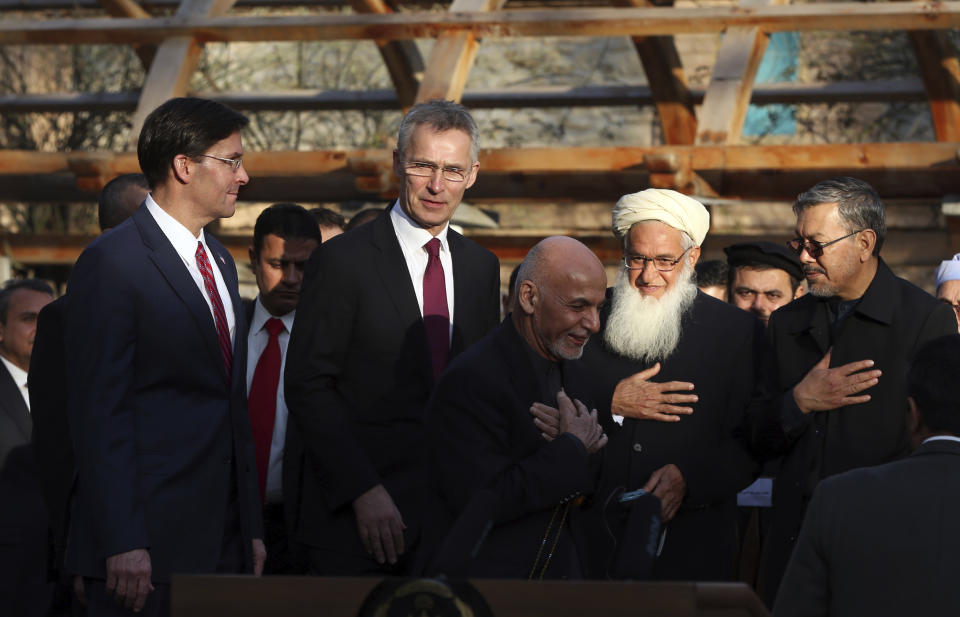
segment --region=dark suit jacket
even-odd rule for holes
[[[208,234],[207,243],[229,289],[236,321],[232,375],[226,373],[211,312],[201,291],[145,206],[141,206],[130,218],[86,247],[71,275],[64,318],[69,400],[68,410],[79,474],[76,503],[67,558],[69,571],[92,577],[104,577],[106,556],[149,546],[154,581],[167,582],[172,573],[215,572],[220,557],[227,515],[238,510],[248,570],[252,567],[251,538],[263,536],[253,448],[245,397],[246,329],[233,260],[224,247]]]
[[[30,413],[17,386],[4,365],[0,362],[0,615],[45,615],[50,602],[50,593],[46,583],[47,579],[46,562],[48,543],[47,517],[30,443],[31,421]]]
[[[425,484],[422,414],[434,383],[424,325],[402,252],[387,210],[375,220],[320,245],[309,262],[288,350],[285,378],[286,399],[290,415],[305,443],[308,457],[302,487],[298,536],[305,544],[352,552],[362,550],[350,507],[352,500],[381,482],[398,506],[407,527],[409,547],[417,534]],[[454,284],[454,314],[451,358],[484,336],[499,321],[499,265],[495,255],[449,229],[448,240],[452,256]]]
[[[541,385],[534,372],[526,345],[509,317],[497,329],[459,357],[442,376],[428,408],[427,421],[433,473],[446,512],[452,521],[462,517],[477,517],[479,508],[492,526],[475,559],[468,558],[481,534],[468,533],[443,549],[463,569],[458,571],[442,568],[447,575],[499,578],[528,578],[539,551],[542,565],[559,527],[566,503],[584,494],[592,493],[596,481],[588,453],[579,439],[567,433],[548,443],[534,424],[529,409],[534,402],[544,402]],[[546,571],[545,578],[582,578],[579,554],[584,547],[574,548],[578,537],[576,506],[572,506],[562,526],[563,531]],[[565,392],[592,407],[588,392],[589,384],[578,362],[562,362],[561,371]],[[546,547],[540,547],[550,523],[553,527]]]
[[[779,592],[773,614],[779,617],[829,615],[833,617],[922,615],[926,617],[946,617],[956,615],[960,609],[960,587],[957,583],[960,557],[960,443],[949,441],[927,442],[908,458],[880,466],[854,470],[823,480],[813,494],[798,541]]]
[[[771,318],[768,332],[770,357],[763,364],[770,371],[768,391],[783,396],[756,419],[761,425],[753,437],[757,450],[785,455],[774,488],[774,522],[766,549],[764,595],[770,603],[797,536],[805,508],[820,479],[855,468],[880,464],[905,456],[908,451],[906,372],[910,360],[922,342],[957,331],[956,320],[951,308],[905,280],[896,277],[881,259],[877,274],[857,306],[832,336],[827,301],[809,294],[777,310]],[[795,428],[784,424],[783,419],[790,416],[793,388],[832,346],[831,367],[871,358],[882,372],[878,385],[863,392],[872,396],[868,403],[804,415],[794,410]]]
[[[661,363],[661,371],[651,379],[656,382],[681,381],[692,382],[700,401],[690,405],[694,413],[674,423],[625,419],[621,427],[609,427],[610,442],[604,449],[603,479],[600,492],[603,496],[619,486],[631,490],[643,487],[653,472],[666,464],[676,464],[685,479],[687,494],[675,518],[667,525],[664,547],[654,567],[654,578],[678,580],[726,580],[732,578],[736,538],[736,493],[751,483],[757,470],[741,428],[746,411],[758,388],[758,360],[763,339],[761,323],[750,314],[700,292],[684,319],[679,347]],[[609,309],[601,313],[603,328],[584,350],[583,361],[593,375],[599,391],[597,396],[602,410],[609,412],[613,391],[620,380],[650,367],[652,363],[638,363],[610,351],[601,340]],[[600,539],[591,544],[602,546]]]
[[[58,298],[43,308],[39,315],[29,374],[29,386],[33,424],[32,441],[42,491],[50,517],[50,526],[53,544],[53,571],[58,571],[63,567],[71,502],[76,479],[76,467],[67,414],[66,374],[63,335],[63,308],[66,300]]]

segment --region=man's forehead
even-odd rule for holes
[[[432,125],[422,124],[415,128],[406,146],[406,150],[403,154],[412,155],[426,155],[426,151],[435,149],[438,145],[447,145],[454,151],[452,153],[465,158],[469,158],[471,143],[471,136],[462,130],[455,128],[438,131]],[[445,142],[440,144],[437,142]]]
[[[837,203],[821,203],[806,208],[798,215],[797,222],[797,230],[802,230],[808,234],[810,234],[842,226],[839,216]]]
[[[789,275],[785,270],[774,267],[763,268],[748,266],[741,266],[736,269],[734,282],[736,286],[741,286],[757,288],[763,287],[768,289],[774,287],[790,287],[790,282]]]
[[[652,220],[638,222],[631,227],[628,236],[628,246],[654,246],[659,250],[682,249],[683,239],[683,232],[660,221]]]
[[[29,312],[38,310],[53,299],[51,295],[42,291],[26,288],[20,288],[13,291],[10,296],[10,308],[22,312]]]

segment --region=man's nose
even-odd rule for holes
[[[428,183],[428,187],[431,192],[436,193],[442,191],[446,181],[443,177],[443,169],[435,169],[431,175]]]
[[[591,307],[586,310],[583,326],[592,334],[596,334],[600,328],[599,309],[596,307]]]
[[[249,176],[242,161],[237,170],[237,182],[241,185],[246,185],[249,181]]]
[[[283,278],[286,283],[299,283],[302,278],[302,270],[297,268],[296,264],[291,263],[283,266]]]

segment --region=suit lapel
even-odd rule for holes
[[[5,365],[0,362],[0,405],[11,418],[21,433],[25,442],[29,442],[31,438],[32,426],[32,420],[21,393]]]
[[[205,299],[183,262],[146,207],[140,207],[132,217],[139,229],[145,244],[151,251],[150,257],[176,294],[187,307],[196,322],[204,344],[211,356],[221,368],[221,374],[227,379],[222,355],[217,338],[215,322]]]
[[[226,249],[212,235],[206,235],[207,243],[219,268],[229,293],[235,318],[235,324],[232,344],[233,350],[233,373],[232,378],[235,382],[240,375],[245,375],[245,357],[240,352],[245,349],[245,338],[247,334],[247,326],[248,322],[242,299],[240,298],[238,280],[236,269],[227,264],[233,264],[233,258]]]
[[[404,323],[411,323],[419,320],[422,324],[422,318],[406,261],[395,233],[388,210],[370,224],[373,226],[373,244],[377,249],[376,266],[383,286]],[[426,340],[424,334],[424,345]]]
[[[453,336],[451,341],[450,358],[454,357],[464,349],[463,333],[460,324],[470,321],[467,317],[473,307],[469,300],[472,290],[471,285],[476,283],[467,271],[469,265],[468,260],[461,255],[463,248],[463,237],[452,229],[448,229],[447,236],[453,266],[454,288],[454,321]]]

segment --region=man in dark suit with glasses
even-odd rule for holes
[[[799,256],[810,293],[777,310],[771,317],[768,332],[770,347],[768,386],[775,402],[753,415],[753,442],[759,454],[769,457],[784,456],[774,489],[774,522],[766,547],[760,585],[765,599],[771,603],[797,537],[804,513],[819,480],[851,469],[880,464],[905,456],[908,452],[906,368],[917,348],[926,341],[956,331],[956,321],[950,308],[907,281],[896,277],[880,256],[886,230],[883,204],[871,186],[859,179],[843,177],[823,181],[799,196],[793,208],[797,218],[796,237],[787,244]]]
[[[449,228],[449,223],[465,192],[477,179],[479,139],[476,125],[466,108],[447,101],[432,101],[414,106],[401,122],[393,168],[401,184],[397,202],[373,221],[332,239],[319,247],[307,265],[302,293],[288,349],[285,385],[287,407],[307,450],[297,536],[307,546],[311,572],[324,575],[403,574],[412,570],[425,516],[430,510],[424,447],[423,412],[437,378],[451,359],[491,330],[500,320],[499,262],[493,254]]]

